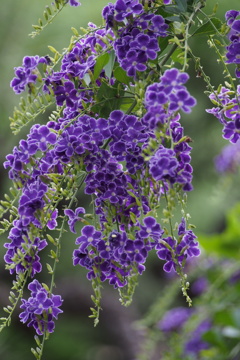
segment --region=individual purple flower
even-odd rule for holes
[[[158,45],[158,43],[155,38],[151,38],[149,35],[140,33],[131,41],[130,41],[129,45],[131,49],[135,49],[136,50],[145,52],[147,58],[152,60],[156,59],[157,55],[157,53],[160,49]]]
[[[161,227],[160,224],[157,223],[155,218],[153,217],[149,216],[143,219],[143,221],[144,225],[140,225],[140,230],[138,233],[139,237],[143,239],[145,239],[149,237],[156,241],[157,241],[160,239],[164,232]]]
[[[83,219],[78,215],[83,214],[85,214],[85,209],[83,207],[79,207],[74,210],[76,211],[74,211],[71,209],[65,209],[64,212],[65,215],[68,216],[69,220],[68,219],[68,224],[71,232],[76,233],[75,226],[75,225],[77,221],[81,221]]]
[[[130,17],[132,15],[138,15],[142,13],[143,11],[143,7],[139,2],[138,0],[117,0],[115,4],[115,20],[119,22],[121,22],[126,18]]]
[[[68,0],[69,5],[75,7],[79,6],[82,4],[77,0]]]
[[[19,201],[19,206],[18,211],[24,226],[30,225],[30,221],[31,222],[35,223],[38,227],[39,223],[39,222],[35,216],[35,212],[38,210],[43,209],[45,202],[43,198],[48,188],[47,185],[42,182],[37,180],[25,188],[21,197]]]
[[[179,331],[187,321],[192,314],[192,310],[190,308],[180,307],[176,307],[166,312],[161,320],[158,324],[158,326],[162,331],[167,332],[175,331]]]
[[[77,90],[76,90],[74,85],[73,82],[69,81],[67,81],[62,85],[57,86],[54,90],[54,93],[56,97],[56,101],[57,105],[62,106],[64,102],[66,102],[66,106],[72,108],[74,107],[76,101],[77,102],[78,101]]]
[[[35,124],[31,129],[30,133],[28,136],[28,141],[29,145],[33,145],[31,146],[37,145],[39,150],[44,151],[48,149],[49,144],[53,145],[55,144],[57,140],[57,136],[54,132],[50,131],[48,127],[45,125],[40,126],[39,124]]]
[[[190,95],[186,89],[184,89],[176,91],[176,93],[172,93],[169,97],[170,101],[169,110],[172,111],[177,111],[182,110],[186,113],[190,113],[191,112],[191,108],[196,105],[196,100]]]
[[[36,331],[37,335],[42,335],[47,332],[52,333],[55,327],[54,319],[57,319],[59,314],[63,312],[60,308],[63,301],[60,295],[54,295],[50,293],[35,279],[28,286],[28,288],[31,292],[31,296],[26,300],[22,298],[22,303],[20,307],[23,311],[19,315],[21,322],[26,323],[28,327],[33,326]]]
[[[230,10],[226,12],[225,17],[228,26],[231,26],[235,19],[240,15],[240,11],[234,10]]]
[[[47,225],[48,229],[53,230],[56,228],[57,224],[57,220],[56,220],[58,216],[58,209],[56,209],[53,211],[52,212],[50,216],[50,220],[48,220]]]
[[[90,225],[87,225],[83,227],[81,231],[81,236],[76,239],[75,244],[80,245],[78,249],[84,252],[87,248],[89,246],[96,246],[101,239],[102,235],[102,233],[101,232],[96,230],[94,226]]]
[[[176,244],[176,240],[171,237],[161,239],[165,242],[162,242],[161,241],[157,244],[155,248],[157,251],[157,255],[161,260],[165,260],[166,262],[163,267],[164,271],[169,272],[171,272],[172,268],[174,270],[176,270],[176,262],[174,261],[173,254]],[[167,244],[167,246],[164,244],[165,243]]]

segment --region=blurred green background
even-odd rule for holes
[[[142,334],[131,326],[132,322],[140,318],[161,291],[166,280],[162,274],[162,264],[152,255],[147,264],[148,269],[142,276],[132,304],[129,308],[123,308],[118,301],[118,293],[106,285],[103,298],[103,310],[100,323],[96,329],[93,328],[92,320],[88,318],[89,314],[91,286],[85,278],[85,271],[72,267],[72,251],[74,247],[74,237],[68,234],[63,244],[61,263],[58,269],[56,294],[59,290],[64,299],[64,313],[57,322],[57,330],[46,344],[44,359],[59,360],[133,360]],[[11,134],[8,117],[12,115],[13,107],[19,103],[19,97],[14,94],[9,84],[14,75],[13,67],[21,65],[23,56],[46,55],[50,52],[46,46],[51,45],[60,51],[67,45],[72,34],[71,27],[85,27],[89,21],[101,25],[101,9],[108,3],[103,0],[82,0],[82,6],[77,8],[66,7],[53,23],[33,40],[28,35],[32,30],[31,25],[37,23],[38,18],[42,16],[45,5],[50,3],[46,0],[7,0],[0,2],[0,66],[1,71],[0,92],[0,109],[1,115],[0,128],[1,164],[7,155],[18,142],[20,138],[24,138],[28,130],[27,126],[17,137]],[[206,113],[204,109],[213,107],[204,92],[205,84],[201,78],[197,78],[192,65],[189,70],[191,78],[188,86],[191,93],[197,100],[198,104],[191,114],[183,117],[183,123],[186,129],[185,133],[193,139],[192,162],[194,169],[194,190],[188,197],[188,210],[192,217],[191,222],[197,226],[196,234],[209,234],[223,230],[225,226],[225,214],[240,197],[238,180],[232,177],[220,179],[214,168],[213,159],[227,143],[221,137],[221,126],[216,119]],[[29,360],[33,358],[29,348],[36,345],[32,341],[34,331],[20,324],[16,315],[11,327],[0,334],[0,359],[15,360]],[[215,53],[206,43],[206,38],[199,37],[196,41],[191,43],[195,55],[200,56],[206,72],[215,86],[224,82],[222,66],[217,64]],[[4,269],[4,261],[0,260],[0,305],[6,305],[8,293],[12,279]],[[217,15],[223,21],[225,12],[230,9],[239,9],[239,0],[219,0]],[[6,193],[9,186],[7,172],[0,166],[0,193]],[[207,0],[206,13],[210,14],[216,2],[215,0]],[[6,251],[1,245],[1,259]],[[7,235],[1,238],[1,244],[5,243]]]

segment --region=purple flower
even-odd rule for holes
[[[143,239],[150,237],[154,240],[157,241],[160,239],[164,232],[161,228],[160,224],[157,223],[155,218],[150,216],[149,216],[143,219],[143,221],[144,225],[140,225],[140,229],[141,229],[138,233],[139,237]]]
[[[56,209],[51,213],[51,217],[49,221],[48,219],[47,226],[50,230],[54,230],[55,229],[57,225],[57,221],[56,220],[58,216],[58,209]]]
[[[177,307],[170,310],[165,313],[162,319],[158,324],[158,326],[161,330],[165,332],[176,331],[180,330],[192,314],[192,310],[189,308],[181,307]]]
[[[192,230],[186,230],[186,222],[184,218],[182,218],[180,225],[179,223],[178,232],[179,238],[177,247],[176,248],[177,253],[180,254],[190,257],[197,256],[201,255],[200,254],[200,250],[198,246],[198,242],[195,241],[196,237]]]
[[[78,215],[83,214],[85,214],[85,209],[83,207],[79,207],[74,210],[76,211],[74,211],[71,209],[65,209],[64,212],[65,215],[68,216],[69,220],[68,219],[68,224],[71,232],[76,233],[75,226],[75,225],[77,221],[81,221],[82,218]]]
[[[116,21],[121,22],[126,18],[130,16],[135,14],[138,15],[142,13],[143,12],[143,8],[141,4],[140,4],[138,0],[117,0],[115,4],[115,9],[116,13],[115,18]]]
[[[45,125],[39,126],[41,125],[37,124],[32,127],[29,135],[28,136],[28,145],[34,147],[34,145],[37,145],[39,150],[44,151],[46,151],[48,147],[48,144],[54,145],[57,141],[57,137],[55,133],[49,130],[49,128]]]
[[[20,322],[27,323],[27,327],[33,326],[36,331],[37,335],[42,335],[46,332],[53,333],[55,325],[54,323],[54,319],[57,319],[59,314],[63,312],[59,307],[61,306],[63,301],[60,295],[56,295],[50,294],[36,279],[28,285],[28,289],[31,291],[31,295],[28,300],[22,299],[22,305],[19,307],[24,311],[19,314]]]
[[[160,242],[156,245],[155,249],[157,250],[157,256],[161,259],[166,261],[166,262],[163,267],[164,271],[169,272],[173,269],[175,270],[176,269],[176,265],[173,258],[173,254],[172,252],[164,243]],[[176,244],[176,240],[171,237],[169,237],[161,239],[174,251]],[[179,259],[182,260],[182,259],[183,258]]]
[[[227,25],[230,27],[230,32],[229,30],[228,36],[230,43],[226,48],[227,52],[226,55],[226,59],[227,57],[226,63],[233,63],[237,64],[236,73],[236,75],[239,79],[240,75],[240,23],[240,19],[236,19],[240,14],[240,12],[235,10],[231,10],[226,13],[225,17],[227,21]]]
[[[35,218],[35,213],[38,209],[42,209],[44,207],[45,203],[43,199],[44,196],[48,188],[47,185],[40,181],[36,181],[25,188],[23,193],[19,201],[19,206],[18,211],[24,226],[29,225],[31,221],[32,222],[36,224],[37,226],[39,225],[39,221]]]
[[[79,251],[80,249],[83,253],[87,248],[89,246],[96,246],[101,239],[102,235],[102,233],[101,232],[96,230],[94,226],[90,225],[87,225],[83,227],[81,231],[81,236],[77,238],[75,244],[80,245],[79,247]]]
[[[150,170],[150,172],[154,179],[158,181],[168,179],[174,179],[176,176],[177,172],[178,162],[175,156],[175,154],[173,150],[165,148],[161,145],[159,149],[157,151],[152,157],[149,162]]]
[[[230,10],[226,12],[225,17],[228,26],[231,26],[235,19],[240,15],[240,11],[232,10]]]
[[[68,0],[68,2],[70,5],[71,6],[76,7],[81,5],[81,3],[77,0]]]
[[[10,84],[11,88],[12,87],[16,94],[19,94],[25,90],[27,85],[34,83],[36,83],[37,78],[36,71],[35,71],[39,63],[43,63],[43,62],[47,63],[45,58],[40,58],[36,55],[37,56],[27,56],[23,58],[23,61],[22,66],[14,68],[16,77],[14,77]]]
[[[74,85],[71,81],[67,81],[63,84],[65,85],[61,85],[57,86],[54,90],[54,93],[56,97],[56,101],[57,105],[62,106],[64,102],[66,102],[66,106],[72,108],[74,107],[76,101],[78,101],[77,92]]]
[[[191,111],[191,107],[195,106],[196,104],[196,100],[191,96],[190,95],[187,90],[183,89],[184,90],[178,90],[175,94],[171,94],[169,98],[170,99],[170,103],[169,110],[172,111],[179,111],[180,109],[187,113],[190,113]]]

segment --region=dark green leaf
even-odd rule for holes
[[[233,315],[231,311],[227,309],[223,309],[225,310],[220,310],[214,314],[214,323],[221,326],[234,326],[234,324]]]
[[[98,91],[96,101],[98,102],[90,109],[94,112],[103,117],[108,117],[111,111],[118,109],[120,107],[123,100],[124,92],[122,83],[116,81],[114,85],[115,86],[111,86],[107,83],[103,81]]]
[[[202,338],[209,343],[218,347],[224,350],[226,349],[226,345],[224,343],[222,335],[218,331],[214,330],[210,330],[203,334]]]
[[[183,12],[176,6],[172,6],[167,8],[168,14],[179,14]]]
[[[171,59],[175,62],[180,63],[182,66],[184,63],[184,50],[180,49],[182,48],[177,48],[171,56]]]
[[[117,80],[122,83],[129,85],[129,84],[131,80],[131,78],[127,76],[126,72],[121,67],[117,67],[114,71],[114,76],[116,79]]]
[[[218,31],[221,29],[222,23],[220,19],[213,17],[215,18],[212,18],[206,23],[201,26],[194,32],[192,36],[201,35],[212,35],[217,33],[217,29]]]
[[[161,52],[163,52],[167,46],[168,46],[170,37],[159,37],[159,45]]]
[[[109,59],[108,63],[104,66],[105,73],[108,78],[111,78],[114,65],[116,57],[115,51],[113,49],[109,54]]]
[[[187,10],[187,0],[175,0],[177,6],[181,13],[182,12],[186,12]]]
[[[95,81],[98,78],[105,65],[109,62],[110,57],[111,56],[107,53],[100,55],[97,59],[95,64],[93,77]]]

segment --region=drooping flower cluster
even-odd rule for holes
[[[228,37],[231,43],[226,47],[227,51],[226,56],[227,60],[226,63],[233,63],[237,65],[236,70],[236,75],[239,79],[240,77],[240,19],[236,19],[240,16],[240,11],[235,10],[231,10],[226,12],[225,19],[226,17],[227,24],[230,28],[230,30],[228,34]]]
[[[128,76],[136,77],[137,72],[144,72],[147,68],[147,62],[150,60],[155,60],[160,49],[158,41],[159,37],[166,37],[168,26],[161,15],[149,14],[145,13],[142,5],[137,0],[133,1],[127,1],[119,0],[114,4],[110,3],[103,9],[103,16],[109,28],[118,28],[120,22],[120,29],[118,29],[118,34],[113,46],[120,66],[126,71]],[[127,25],[123,28],[121,22],[125,21]]]
[[[85,224],[76,240],[77,249],[73,253],[73,263],[86,268],[88,280],[107,281],[116,288],[121,288],[129,285],[130,279],[143,272],[149,251],[155,249],[159,258],[165,261],[164,271],[180,271],[189,257],[198,256],[200,252],[194,233],[188,229],[184,217],[179,225],[177,235],[166,236],[155,216],[162,193],[166,200],[170,190],[178,192],[192,190],[192,172],[189,140],[180,123],[180,110],[189,113],[196,102],[184,85],[189,76],[175,68],[165,71],[160,78],[154,76],[154,83],[149,86],[141,75],[143,71],[150,72],[146,66],[156,59],[160,51],[159,38],[167,36],[168,26],[161,15],[156,14],[155,4],[149,4],[153,11],[145,12],[142,4],[136,0],[117,0],[116,4],[110,4],[102,10],[107,26],[99,30],[94,24],[89,24],[88,33],[79,39],[62,58],[59,72],[54,69],[50,58],[26,57],[21,72],[19,68],[11,84],[15,92],[20,93],[27,87],[35,86],[37,78],[43,83],[43,92],[54,97],[59,112],[57,117],[43,125],[33,124],[26,140],[21,140],[3,165],[9,170],[9,177],[21,193],[18,206],[18,217],[14,222],[9,235],[10,242],[4,245],[7,249],[5,260],[11,273],[27,273],[33,277],[42,270],[38,252],[47,246],[45,231],[56,229],[58,220],[63,219],[67,221],[71,232],[77,233],[76,225],[79,220]],[[61,304],[60,296],[48,294],[35,279],[29,286],[33,296],[23,301],[21,319],[34,327],[38,334],[54,331],[53,317],[57,317],[57,309]],[[88,221],[83,207],[72,208],[78,188],[85,184],[84,193],[91,196],[98,224],[94,226]],[[65,205],[58,218],[58,205],[64,199],[70,199],[69,206]],[[38,67],[40,62],[44,63],[42,76]],[[141,85],[143,90],[141,95],[137,94],[137,87]],[[77,6],[78,1],[70,1],[70,5]],[[121,84],[121,76],[128,79]],[[136,104],[140,109],[134,112]],[[120,66],[120,76],[116,76]],[[165,1],[166,6],[172,1]]]
[[[38,76],[38,72],[37,68],[40,63],[47,63],[47,59],[43,57],[39,57],[38,55],[34,56],[28,56],[24,57],[23,61],[22,66],[18,67],[15,67],[15,73],[16,77],[14,77],[10,84],[16,94],[19,94],[26,90],[27,85],[28,86],[30,91],[31,91],[31,84],[35,84],[37,80]]]
[[[23,310],[19,316],[21,322],[26,323],[28,327],[33,326],[36,331],[38,335],[42,335],[46,332],[51,333],[54,331],[55,326],[54,319],[57,319],[59,314],[63,312],[60,308],[63,302],[63,301],[60,295],[55,295],[51,294],[35,279],[28,285],[28,289],[31,291],[31,295],[28,300],[22,299],[22,305],[19,307]]]
[[[74,265],[80,265],[88,269],[88,278],[90,279],[94,278],[98,275],[102,281],[108,279],[110,284],[114,285],[114,287],[124,287],[127,283],[127,278],[134,273],[135,267],[139,274],[142,274],[145,268],[144,264],[148,255],[148,252],[155,246],[151,239],[158,240],[162,237],[163,231],[160,226],[153,217],[146,217],[143,222],[145,224],[140,226],[140,230],[136,231],[135,230],[134,239],[129,238],[127,233],[124,231],[119,232],[115,231],[111,232],[108,238],[105,238],[103,234],[92,226],[86,226],[82,229],[81,236],[76,239],[76,243],[79,247],[73,254],[73,259]]]
[[[196,100],[191,96],[184,85],[188,79],[188,74],[180,72],[175,68],[167,70],[161,78],[159,83],[155,83],[147,87],[145,98],[145,104],[147,111],[143,119],[144,124],[148,124],[151,130],[165,126],[167,127],[166,134],[172,138],[173,145],[171,149],[165,147],[165,141],[154,155],[150,161],[150,172],[155,180],[161,180],[168,179],[171,184],[176,183],[183,184],[183,190],[187,191],[192,190],[192,168],[190,164],[191,159],[190,154],[191,148],[188,143],[190,138],[184,138],[183,128],[179,122],[180,118],[179,111],[190,112],[192,107],[196,104]]]
[[[223,126],[223,138],[228,140],[233,144],[237,143],[240,137],[240,109],[239,105],[240,95],[240,85],[238,85],[236,91],[236,95],[235,92],[225,87],[221,87],[219,91],[211,94],[209,97],[213,104],[218,106],[211,109],[207,109],[206,111],[214,115],[220,122]]]
[[[187,257],[200,256],[200,251],[198,247],[198,242],[196,242],[196,236],[192,230],[186,230],[186,223],[183,217],[182,220],[178,227],[178,238],[176,241],[173,237],[169,236],[158,243],[155,248],[157,250],[157,254],[159,258],[166,261],[163,269],[167,272],[171,272],[172,268],[176,269],[176,267],[179,263],[181,264],[186,261]]]

